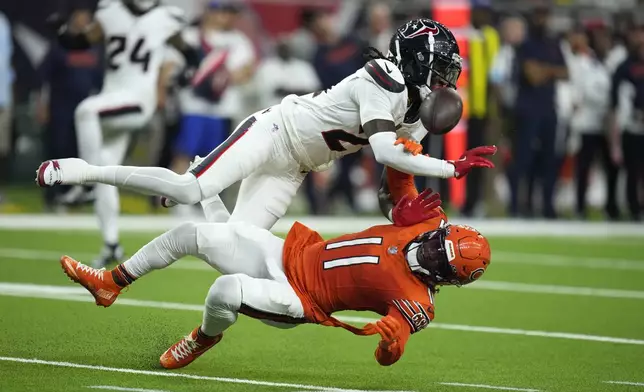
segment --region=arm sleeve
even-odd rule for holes
[[[398,171],[389,167],[384,168],[381,181],[381,186],[378,192],[379,204],[381,211],[386,218],[393,223],[393,219],[392,212],[394,207],[405,194],[409,195],[412,199],[418,197],[418,192],[414,180],[414,176],[409,174]]]
[[[396,138],[396,132],[378,132],[369,137],[369,142],[372,148],[376,161],[382,164],[393,168],[399,171],[410,174],[443,178],[450,178],[455,176],[455,170],[454,165],[446,161],[432,158],[424,155],[412,155],[405,152],[403,145],[394,145]]]

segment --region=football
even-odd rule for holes
[[[420,118],[423,125],[429,133],[436,135],[442,135],[452,130],[458,123],[462,117],[463,109],[463,102],[460,96],[455,89],[446,87],[437,89],[431,92],[421,105],[420,110]]]

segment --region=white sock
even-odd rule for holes
[[[119,243],[119,235],[118,220],[120,207],[118,189],[109,185],[99,184],[95,186],[96,199],[94,205],[98,218],[104,243],[112,245],[115,245]]]
[[[101,149],[103,142],[103,136],[100,122],[99,113],[81,103],[77,109],[75,115],[75,122],[79,156],[82,159],[91,164],[101,164]]]
[[[217,336],[236,322],[242,301],[242,283],[236,275],[225,275],[218,278],[211,287],[206,298],[201,331],[206,335],[212,337]]]
[[[138,278],[148,273],[153,270],[162,269],[167,267],[174,262],[188,255],[198,256],[197,251],[198,253],[196,226],[193,222],[184,223],[169,231],[159,236],[143,247],[139,251],[123,264],[125,268],[133,277]]]
[[[84,178],[84,182],[89,183],[100,183],[130,189],[148,195],[157,195],[164,196],[183,204],[195,204],[201,201],[202,195],[200,186],[195,176],[189,173],[181,175],[164,168],[156,167],[107,166],[90,166]]]
[[[200,202],[207,222],[216,223],[222,222],[223,223],[228,221],[230,217],[230,213],[227,209],[219,195],[218,195]]]

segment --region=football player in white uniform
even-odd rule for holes
[[[180,49],[190,64],[198,63],[198,54],[190,50],[180,39],[180,32],[187,23],[180,8],[160,5],[158,0],[100,0],[92,25],[81,34],[74,34],[66,28],[66,21],[58,16],[49,20],[58,31],[60,44],[67,49],[84,49],[95,43],[106,42],[106,70],[103,88],[99,94],[86,99],[76,108],[75,121],[80,158],[92,165],[117,165],[122,163],[130,141],[131,132],[145,126],[151,118],[157,106],[157,82],[166,44],[170,43]],[[119,245],[118,225],[119,203],[118,189],[99,183],[95,188],[96,198],[95,206],[105,245],[101,255],[95,263],[100,266],[122,258],[123,251]]]
[[[392,37],[389,55],[385,57],[379,53],[361,69],[330,89],[302,96],[289,95],[280,104],[254,114],[244,120],[224,143],[203,159],[196,159],[188,173],[181,175],[162,168],[148,167],[103,166],[93,165],[79,159],[66,159],[46,161],[39,167],[36,180],[39,185],[102,183],[126,188],[149,194],[165,196],[171,202],[193,204],[201,201],[209,221],[243,221],[264,228],[269,228],[284,215],[307,172],[324,169],[336,159],[371,144],[377,162],[409,174],[447,178],[465,176],[473,167],[493,167],[493,163],[479,155],[495,154],[496,147],[483,148],[467,151],[459,161],[448,161],[407,153],[404,146],[396,142],[400,137],[420,141],[427,133],[419,121],[420,87],[455,86],[462,68],[458,45],[452,33],[444,25],[428,19],[415,19],[401,26]],[[239,180],[243,180],[233,214],[229,215],[218,196],[220,192]]]

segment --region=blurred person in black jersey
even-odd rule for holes
[[[44,128],[43,144],[45,157],[49,159],[60,157],[78,157],[74,116],[76,108],[84,99],[101,90],[103,74],[103,50],[99,47],[82,50],[66,50],[55,41],[51,47],[39,69],[42,86],[36,109],[36,119]],[[45,206],[52,209],[57,203],[72,204],[91,201],[90,188],[76,187],[49,188],[45,189]],[[71,13],[69,27],[70,31],[81,32],[92,23],[92,10],[87,3],[78,3],[78,7]]]
[[[637,26],[630,30],[627,41],[629,54],[626,60],[618,66],[612,78],[611,93],[611,156],[615,164],[619,165],[623,164],[627,173],[627,180],[626,189],[628,205],[631,219],[635,221],[641,220],[641,208],[638,191],[644,172],[644,26]],[[626,123],[621,130],[617,120],[618,110],[621,96],[629,96],[627,111],[628,115]]]
[[[330,88],[362,67],[367,62],[363,56],[365,45],[357,39],[351,36],[341,36],[334,27],[332,14],[325,10],[318,10],[311,18],[311,30],[317,39],[317,47],[313,60],[313,65],[316,71],[323,90]],[[351,210],[357,211],[354,194],[354,188],[351,182],[350,175],[351,171],[361,159],[362,153],[346,155],[339,162],[339,171],[330,187],[327,195],[330,200],[338,195],[344,196]],[[320,193],[315,188],[315,173],[306,177],[305,187],[310,204],[311,213],[318,214],[323,212],[326,202],[320,199]]]

